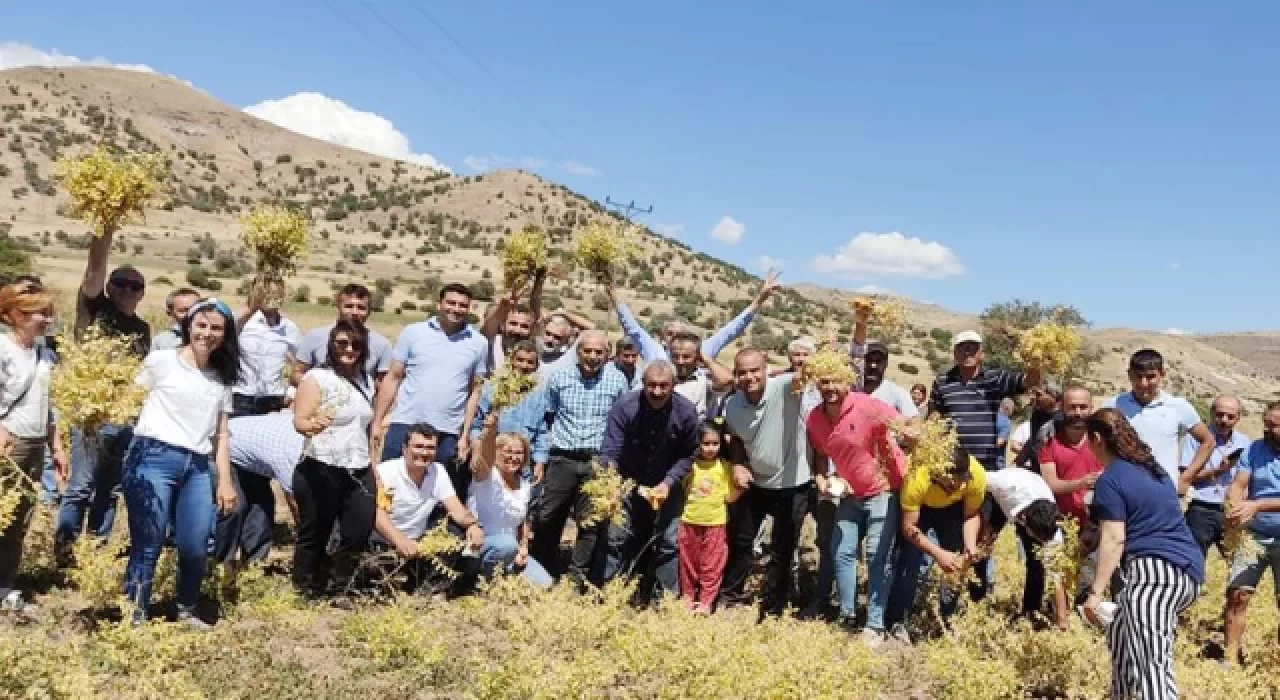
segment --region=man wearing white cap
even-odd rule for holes
[[[1028,366],[1025,372],[983,368],[984,352],[981,334],[969,329],[956,335],[952,343],[955,366],[934,380],[930,401],[930,412],[950,419],[954,425],[961,445],[989,471],[997,470],[999,453],[998,442],[997,416],[1001,401],[1042,384],[1042,372],[1039,367]]]

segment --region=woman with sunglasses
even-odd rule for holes
[[[238,381],[240,360],[233,314],[228,306],[214,298],[194,304],[181,323],[182,343],[180,347],[148,354],[136,381],[148,391],[123,462],[122,489],[128,510],[131,543],[125,590],[135,607],[135,624],[146,618],[158,558],[171,526],[178,551],[177,618],[198,628],[208,627],[193,612],[198,601],[215,514],[212,502],[224,513],[233,510],[236,499],[229,458],[228,416],[232,409],[231,388]]]
[[[58,440],[50,412],[49,389],[51,369],[55,361],[54,353],[41,342],[53,317],[53,297],[29,282],[0,288],[0,320],[4,325],[0,330],[0,455],[7,456],[33,483],[40,481],[47,450],[60,474],[65,478],[67,471],[66,457]],[[25,603],[15,585],[23,548],[23,544],[35,496],[23,490],[11,524],[0,532],[0,610],[34,612],[34,606]]]
[[[296,588],[307,597],[320,597],[329,590],[330,568],[327,545],[335,523],[340,521],[340,543],[333,567],[339,585],[345,586],[354,574],[360,552],[366,547],[375,522],[377,482],[370,461],[370,427],[373,415],[372,384],[364,366],[368,351],[368,334],[362,325],[339,319],[329,334],[325,364],[307,371],[299,385],[295,399],[294,426],[305,438],[303,457],[293,475],[293,493],[298,505],[299,518],[292,579]]]

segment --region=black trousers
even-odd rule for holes
[[[592,464],[589,456],[552,454],[545,468],[542,494],[534,509],[531,555],[558,579],[562,574],[560,563],[560,541],[565,524],[571,515],[579,525],[568,571],[571,580],[578,585],[588,582],[598,586],[603,584],[607,523],[597,523],[590,527],[581,527],[581,519],[589,511],[589,500],[582,492],[581,487],[592,476]]]
[[[725,603],[746,603],[745,586],[754,562],[754,539],[766,516],[771,517],[770,552],[766,581],[761,601],[763,613],[778,615],[785,610],[792,585],[792,564],[802,525],[809,506],[809,493],[812,488],[812,482],[801,486],[779,489],[767,489],[753,485],[731,506],[728,526],[729,554],[721,597]]]
[[[230,564],[236,561],[238,553],[241,563],[260,561],[266,558],[272,546],[272,531],[274,523],[275,499],[270,478],[232,465],[232,476],[237,496],[236,508],[229,514],[219,513],[215,529],[214,559],[220,563]]]
[[[1221,504],[1212,504],[1192,499],[1185,514],[1185,520],[1203,555],[1207,556],[1210,545],[1216,545],[1220,554],[1224,554],[1222,542],[1225,529],[1225,514]]]
[[[251,396],[240,394],[233,394],[233,406],[232,417],[251,415],[263,415],[278,411],[284,406],[284,397],[278,396]]]
[[[338,585],[345,586],[354,575],[360,554],[365,549],[373,528],[376,507],[375,480],[371,468],[352,470],[333,466],[306,456],[300,463],[293,475],[293,492],[298,505],[299,519],[293,566],[293,583],[306,595],[322,595],[329,589],[331,564]],[[339,525],[339,543],[332,561],[326,548],[336,521]]]
[[[1034,541],[1022,525],[1015,523],[1015,532],[1022,546],[1025,556],[1025,575],[1022,605],[1023,616],[1040,612],[1045,594],[1045,572],[1043,564],[1038,555],[1039,544]],[[1009,522],[1006,515],[989,494],[983,507],[989,511],[988,523],[994,535],[998,535]],[[1075,595],[1075,591],[1067,591],[1068,600]]]

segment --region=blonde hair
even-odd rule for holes
[[[13,316],[14,312],[33,313],[41,311],[52,312],[54,299],[52,294],[42,290],[28,282],[7,285],[0,289],[0,319],[11,325],[15,323]]]
[[[495,440],[497,448],[500,450],[507,445],[514,443],[519,444],[523,450],[526,463],[531,457],[531,446],[530,442],[526,436],[520,433],[512,432],[507,432],[498,435]]]

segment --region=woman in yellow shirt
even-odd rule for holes
[[[908,472],[900,493],[902,545],[885,622],[893,627],[892,636],[899,637],[906,631],[901,628],[914,604],[917,587],[934,560],[946,573],[955,573],[981,559],[977,544],[982,521],[981,514],[985,497],[985,469],[962,447],[957,445],[952,468],[945,475],[937,476],[924,469],[914,469]],[[958,593],[943,589],[940,608],[944,619],[954,613],[958,604]],[[979,600],[986,594],[985,588],[969,586],[972,600]]]
[[[729,504],[739,497],[743,491],[734,482],[732,466],[721,457],[724,435],[720,424],[708,421],[700,426],[699,448],[690,471],[683,484],[686,497],[677,539],[680,593],[694,610],[709,614],[720,588],[728,554],[726,531]]]

